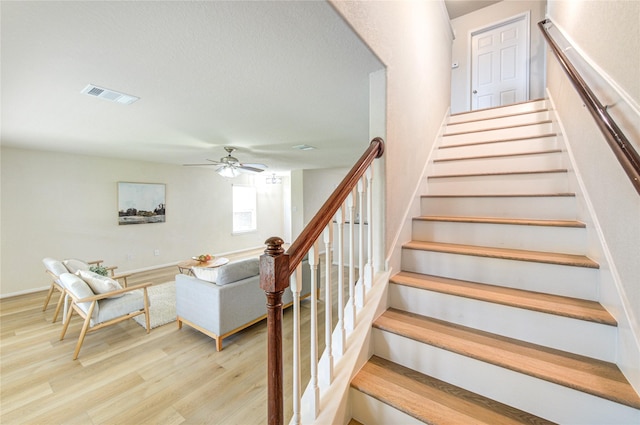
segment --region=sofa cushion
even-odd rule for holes
[[[258,275],[259,275],[259,258],[252,258],[250,259],[243,260],[228,264],[219,268],[216,284],[220,285],[224,285]]]
[[[217,279],[218,275],[218,268],[199,267],[195,266],[192,269],[194,275],[199,279],[209,282],[215,283]]]
[[[122,287],[119,282],[106,276],[103,276],[93,272],[84,270],[78,270],[75,274],[77,275],[89,285],[94,294],[102,294],[110,292],[117,290],[122,289]],[[120,294],[113,297],[113,298],[118,297],[123,295]]]

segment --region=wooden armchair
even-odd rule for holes
[[[74,311],[84,319],[84,321],[73,356],[74,360],[78,358],[79,353],[87,333],[121,322],[141,314],[146,314],[146,332],[150,333],[149,310],[149,302],[147,289],[152,283],[147,283],[96,294],[91,286],[80,277],[70,273],[65,273],[60,276],[61,282],[72,300],[60,338],[63,340],[71,318]]]

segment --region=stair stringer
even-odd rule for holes
[[[609,249],[595,210],[587,191],[576,162],[571,145],[565,138],[566,131],[556,111],[556,105],[550,92],[547,87],[550,116],[554,130],[558,135],[558,143],[562,148],[568,170],[569,188],[576,196],[578,219],[585,222],[587,231],[587,255],[592,258],[600,264],[598,285],[599,291],[598,301],[605,307],[618,322],[618,337],[616,343],[616,363],[635,390],[640,394],[640,321],[633,316],[631,307],[615,265],[615,261]]]

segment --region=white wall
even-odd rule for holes
[[[322,206],[327,199],[340,183],[350,169],[346,168],[334,168],[332,169],[324,169],[304,170],[304,177],[303,191],[304,195],[304,225],[308,224]]]
[[[403,223],[405,212],[411,203],[413,189],[419,181],[431,147],[435,141],[443,118],[448,111],[450,92],[451,33],[447,14],[442,1],[381,1],[346,2],[333,0],[332,4],[386,66],[386,148],[384,161],[386,178],[385,201],[386,228],[385,233],[385,256],[389,257],[393,248],[392,244]]]
[[[602,266],[602,276],[600,302],[619,320],[619,365],[636,389],[640,391],[640,357],[639,353],[640,323],[640,197],[631,184],[577,93],[551,53],[548,53],[548,89],[564,127],[564,137],[568,142],[577,167],[576,174],[580,177],[588,196],[584,201],[595,215],[594,225],[597,232],[591,239],[592,245],[590,253]],[[549,0],[548,15],[554,23],[565,30],[572,39],[581,43],[578,47],[587,53],[602,68],[619,78],[619,85],[626,88],[636,102],[640,101],[638,72],[640,53],[640,36],[637,28],[640,15],[640,3],[624,1],[589,2],[557,1]],[[604,244],[604,250],[594,244],[601,240]],[[635,81],[627,74],[635,71]],[[627,71],[615,71],[618,66]]]
[[[283,208],[282,185],[265,185],[264,179],[256,178],[258,197],[258,231],[240,235],[232,235],[232,183],[250,183],[250,176],[243,176],[233,180],[223,179],[210,169],[141,162],[6,148],[1,149],[1,269],[0,294],[4,296],[41,288],[49,284],[41,260],[48,256],[60,259],[75,257],[87,260],[102,259],[108,265],[117,265],[120,271],[136,270],[173,263],[203,252],[214,254],[235,251],[262,246],[269,236],[283,234]],[[117,218],[117,181],[166,183],[167,218],[165,223],[119,226]],[[156,249],[160,250],[160,256],[153,255]]]
[[[459,68],[452,69],[451,86],[451,113],[457,113],[470,110],[471,94],[470,33],[474,31],[523,13],[530,10],[530,64],[531,68],[530,73],[529,95],[531,99],[541,98],[545,96],[545,86],[544,40],[537,26],[538,21],[544,20],[546,0],[505,0],[474,12],[451,20],[451,24],[454,30],[455,36],[452,47],[452,61],[458,62]]]

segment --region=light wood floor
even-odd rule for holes
[[[74,315],[64,341],[59,341],[61,322],[51,323],[55,302],[43,313],[42,307],[45,296],[44,291],[0,300],[0,424],[21,424],[264,424],[266,416],[266,320],[224,340],[224,349],[217,353],[212,339],[187,326],[179,331],[175,322],[153,329],[149,335],[132,320],[91,333],[86,338],[78,360],[71,359],[80,329],[80,319]],[[290,308],[284,313],[285,365],[285,418],[290,418],[291,371],[287,365],[291,365],[292,313]],[[164,282],[173,280],[177,269],[172,267],[139,275],[130,280],[130,285],[143,281]],[[309,301],[301,304],[304,345],[308,343]],[[303,382],[309,367],[308,349],[302,349]],[[319,319],[319,334],[324,336],[323,319]],[[319,302],[319,317],[324,317],[323,303]],[[325,345],[320,342],[319,352]]]

